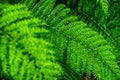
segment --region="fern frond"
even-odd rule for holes
[[[86,72],[89,78],[92,73],[92,71],[97,78],[98,79],[105,79],[103,80],[112,79],[110,80],[115,79],[119,78],[120,73],[118,72],[120,71],[119,67],[115,61],[116,59],[111,50],[111,48],[109,44],[107,42],[102,35],[100,35],[95,31],[91,30],[93,29],[88,28],[86,24],[85,23],[81,21],[77,21],[77,18],[75,17],[70,17],[71,14],[68,14],[71,12],[70,9],[67,8],[63,9],[59,8],[60,12],[59,10],[58,12],[56,8],[52,10],[55,11],[54,15],[52,11],[50,15],[53,14],[52,16],[55,16],[52,18],[52,17],[46,19],[47,20],[49,20],[49,22],[47,21],[49,23],[50,27],[52,26],[51,32],[55,34],[55,30],[57,34],[58,32],[60,37],[56,37],[54,34],[54,36],[57,40],[52,44],[59,44],[61,47],[61,44],[59,43],[57,43],[57,42],[59,38],[61,39],[61,35],[67,39],[67,45],[65,49],[65,53],[64,56],[67,52],[67,65],[71,65],[71,67],[74,71],[76,69],[77,72],[82,72],[82,74]],[[69,47],[74,41],[77,44],[75,45],[80,44],[84,48],[80,47],[73,45]],[[79,50],[85,50],[85,55],[82,54],[82,52],[79,52]],[[74,51],[70,51],[74,49],[75,50],[76,50],[76,56]],[[88,56],[85,60],[83,57],[83,56]],[[74,59],[76,58],[81,58],[79,60]],[[52,41],[53,40],[51,36],[50,41]],[[66,44],[63,39],[63,44]],[[114,78],[112,78],[108,76],[112,76]],[[84,22],[85,19],[82,18]],[[94,62],[94,64],[90,64],[93,62]],[[79,70],[82,68],[83,68],[83,70]],[[81,59],[82,61],[83,59],[83,61],[80,62]],[[78,61],[79,63],[75,63]],[[101,74],[105,74],[105,76],[103,75]],[[116,77],[115,75],[117,75],[117,78]],[[61,42],[61,41],[62,40],[58,41]],[[77,47],[79,48],[79,49],[75,49],[78,48]],[[56,47],[58,48],[57,45]],[[45,4],[44,2],[43,4]],[[81,55],[79,54],[81,53]],[[107,79],[106,77],[107,75]],[[46,2],[47,4],[47,1]],[[113,64],[110,64],[111,63]],[[72,67],[73,66],[75,67]],[[89,67],[86,67],[87,66]],[[102,71],[104,72],[101,72]]]
[[[107,67],[108,65],[110,70],[111,68],[111,71],[119,76],[120,73],[119,72],[120,69],[119,68],[115,61],[115,57],[111,52],[111,48],[110,46],[106,46],[108,45],[106,41],[103,37],[99,35],[95,32],[90,29],[86,28],[87,29],[83,28],[86,26],[82,26],[85,24],[81,22],[81,25],[75,25],[77,26],[72,25],[74,26],[71,25],[71,28],[70,26],[66,32],[66,30],[62,30],[65,31],[60,33],[62,33],[72,40],[76,40],[74,41],[79,42],[87,48],[89,48],[91,53],[92,53],[95,55],[93,56],[98,58],[97,54],[98,55],[102,56],[100,58],[100,59],[105,66],[105,63]],[[71,53],[71,55],[70,54],[70,53],[68,53],[71,57],[72,56],[75,56]],[[76,60],[75,59],[75,57],[72,57],[74,58],[69,60]],[[79,60],[77,60],[73,62],[72,65],[77,61]],[[71,45],[71,49],[75,46],[72,47]],[[74,66],[73,70],[75,68]],[[80,47],[79,49],[81,49]],[[74,50],[76,50],[75,48]],[[71,51],[69,52],[73,52]],[[69,62],[71,61],[67,61]],[[67,36],[68,35],[70,36]]]
[[[61,2],[67,5],[71,8],[73,13],[77,15],[79,18],[79,19],[83,21],[89,25],[88,27],[93,28],[91,29],[95,30],[104,36],[104,37],[109,43],[110,44],[113,46],[114,50],[115,51],[113,51],[116,56],[118,56],[119,51],[118,47],[119,49],[118,43],[119,45],[118,41],[119,43],[119,39],[114,37],[111,32],[118,32],[120,31],[118,29],[113,31],[114,30],[112,28],[115,28],[119,26],[119,22],[120,22],[119,18],[120,16],[119,17],[120,11],[119,13],[120,6],[119,8],[120,1],[116,0],[115,1],[113,0],[95,0],[91,1],[87,0],[77,0],[79,1],[73,0],[69,0],[65,1],[58,1]],[[119,36],[119,33],[118,34],[114,34],[117,35]],[[112,29],[112,31],[110,31],[111,29]],[[119,58],[116,59],[119,60]],[[79,10],[76,10],[77,9]]]
[[[44,28],[42,28],[43,23],[44,24],[42,20],[40,20],[37,18],[33,18],[31,14],[31,12],[29,12],[25,6],[23,7],[22,7],[18,5],[16,5],[14,9],[14,7],[9,5],[10,6],[10,10],[5,8],[3,11],[2,17],[0,23],[2,23],[1,28],[2,34],[0,37],[0,59],[2,63],[0,67],[2,67],[2,71],[1,72],[12,77],[13,77],[14,80],[53,80],[57,80],[57,79],[62,73],[62,69],[60,65],[55,61],[54,52],[48,48],[49,46],[50,48],[51,44],[41,38],[37,37],[35,37],[36,34],[34,33],[46,33],[49,31]],[[41,28],[37,27],[40,26],[41,26]],[[19,7],[17,8],[16,6],[17,6]],[[20,10],[18,9],[21,8]],[[9,14],[8,12],[9,10]],[[24,9],[26,10],[23,10]]]
[[[17,55],[18,57],[23,55],[25,57],[24,60],[26,60],[25,66],[28,65],[27,69],[32,68],[31,72],[32,71],[34,71],[34,66],[39,72],[39,67],[43,69],[40,69],[41,73],[39,74],[40,78],[40,80],[42,79],[46,79],[50,80],[57,79],[55,75],[57,74],[60,75],[61,69],[59,65],[57,69],[53,66],[57,65],[54,60],[55,56],[59,62],[62,66],[64,70],[64,74],[61,79],[60,77],[59,79],[71,80],[76,79],[74,80],[79,80],[83,79],[84,75],[89,79],[90,79],[92,74],[94,75],[97,80],[115,80],[120,79],[120,68],[117,63],[118,59],[116,60],[115,54],[116,56],[116,53],[118,57],[119,51],[119,45],[116,43],[119,43],[119,18],[118,20],[119,14],[119,6],[118,8],[119,3],[116,3],[117,7],[113,6],[112,8],[111,3],[116,1],[108,0],[95,0],[91,1],[87,0],[66,0],[62,1],[58,0],[42,0],[38,1],[34,0],[26,0],[22,2],[32,11],[33,16],[27,17],[27,21],[26,18],[22,17],[22,22],[21,19],[17,20],[16,19],[10,22],[4,24],[1,28],[2,29],[0,33],[0,34],[9,33],[7,34],[6,34],[9,40],[6,44],[10,43],[14,38],[13,44],[17,42],[17,44],[13,46],[15,46],[16,50],[20,50],[22,55]],[[38,42],[38,37],[41,37],[45,39],[53,44],[53,50],[55,51],[55,55],[51,50],[45,47],[50,44],[40,38]],[[24,72],[24,68],[23,70],[22,68],[23,71],[21,75],[23,78],[32,74],[29,69]],[[47,29],[51,31],[49,32],[45,29],[38,28],[34,26],[43,27],[43,26],[48,28]],[[41,49],[39,50],[43,52],[39,55],[40,56],[42,57],[38,58],[38,54],[35,54],[39,52],[40,51],[35,49]],[[36,79],[37,73],[34,73],[34,79]],[[35,16],[43,20],[40,20],[32,17]],[[28,77],[24,79],[31,79],[31,77]],[[65,4],[70,8],[66,8],[64,3]],[[25,26],[23,31],[21,25],[22,26]],[[16,26],[21,27],[21,28],[16,28]],[[21,59],[16,59],[17,62]],[[6,74],[10,74],[7,71],[6,72]],[[20,36],[18,36],[14,34],[18,34]],[[33,44],[29,44],[33,42],[35,43]],[[53,71],[54,67],[56,71]],[[45,73],[47,69],[48,73]],[[53,75],[50,74],[52,71]],[[114,11],[113,14],[112,13],[111,15],[112,11]],[[42,44],[44,45],[39,45],[37,44]],[[28,73],[26,74],[24,76],[24,73]],[[9,49],[9,46],[6,47]],[[33,26],[35,27],[33,28],[31,27]],[[53,62],[49,61],[52,60]],[[4,64],[5,65],[9,63]],[[72,16],[75,15],[77,16]],[[1,22],[2,23],[5,21]],[[27,37],[30,36],[32,37]],[[38,47],[33,47],[36,46]],[[12,61],[12,56],[11,59]],[[26,64],[29,63],[31,64]],[[17,68],[16,71],[17,73]]]

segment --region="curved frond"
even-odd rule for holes
[[[52,50],[48,48],[52,45],[50,43],[46,41],[39,37],[35,37],[36,33],[40,34],[41,33],[45,33],[49,32],[49,31],[42,27],[43,24],[44,24],[42,20],[40,20],[37,18],[33,18],[33,17],[29,11],[27,10],[28,9],[22,10],[27,7],[23,7],[24,8],[20,10],[18,9],[21,8],[22,8],[21,5],[16,5],[15,8],[14,7],[9,5],[10,7],[10,11],[9,8],[5,9],[3,9],[3,12],[2,17],[0,23],[2,23],[1,28],[2,28],[1,33],[2,34],[0,37],[0,59],[2,63],[1,64],[2,69],[1,73],[3,73],[7,75],[12,77],[15,80],[53,80],[57,80],[62,73],[62,69],[60,65],[57,63],[55,59],[53,50]],[[40,29],[38,26],[41,26],[41,27]],[[20,7],[18,8],[16,6]],[[9,14],[8,12],[9,10]]]
[[[120,37],[120,14],[120,10],[119,4],[120,4],[119,0],[91,0],[93,1],[87,0],[22,0],[20,4],[16,5],[0,4],[0,19],[1,17],[0,24],[0,33],[1,37],[0,38],[0,52],[3,54],[0,54],[1,68],[1,72],[0,74],[8,76],[10,79],[11,75],[15,80],[54,80],[113,80],[120,80],[120,54],[119,56],[120,51],[119,46],[120,40],[119,35]],[[14,66],[17,69],[13,69]],[[51,44],[49,44],[52,43],[52,47]]]

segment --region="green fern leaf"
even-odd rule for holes
[[[54,52],[48,48],[49,46],[50,48],[51,44],[41,38],[37,37],[35,37],[35,33],[46,33],[49,31],[44,28],[40,28],[37,26],[41,26],[44,24],[42,20],[40,20],[37,18],[33,18],[31,14],[31,12],[29,12],[25,6],[21,7],[21,5],[19,6],[20,5],[11,6],[9,5],[10,6],[10,10],[5,8],[3,11],[2,17],[0,22],[2,23],[2,24],[0,28],[2,28],[2,35],[0,41],[0,60],[2,61],[1,68],[2,66],[2,70],[1,72],[12,77],[13,77],[14,80],[53,80],[57,80],[57,79],[62,73],[62,69],[59,64],[55,61]],[[17,6],[19,7],[17,8],[16,6]],[[8,12],[9,10],[9,14]]]

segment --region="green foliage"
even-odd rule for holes
[[[119,52],[120,54],[119,45],[120,47],[119,43],[120,39],[119,41],[119,29],[120,23],[119,25],[120,19],[120,12],[119,8],[120,10],[119,4],[120,6],[120,1],[118,0],[91,0],[93,1],[85,0],[65,0],[64,2],[60,1],[61,2],[69,6],[72,10],[72,12],[78,16],[79,20],[81,20],[88,24],[89,27],[101,34],[102,34],[107,41],[110,42],[111,45],[114,46],[114,53],[119,61],[120,58],[118,57],[120,57]],[[114,32],[118,32],[117,34]]]
[[[59,0],[23,0],[18,4],[12,5],[4,4],[0,7],[1,11],[0,29],[1,41],[0,53],[2,65],[1,72],[2,75],[6,74],[9,77],[13,76],[13,79],[18,80],[60,80],[58,79],[65,80],[82,80],[85,75],[89,80],[90,80],[92,75],[94,75],[96,80],[119,80],[120,78],[120,40],[119,36],[120,36],[120,23],[119,1],[107,0],[63,0],[65,1]],[[51,46],[50,42],[52,44],[52,48]]]
[[[21,5],[9,5],[8,4],[9,8],[3,8],[2,13],[1,11],[2,15],[0,22],[1,24],[0,29],[1,27],[0,45],[0,51],[1,67],[2,67],[1,74],[5,74],[9,76],[13,77],[13,80],[44,80],[42,79],[49,80],[56,80],[61,74],[62,70],[60,66],[55,60],[54,54],[53,50],[49,49],[51,45],[50,43],[44,40],[40,37],[36,37],[36,33],[38,35],[42,33],[48,33],[49,31],[42,27],[46,24],[44,21],[37,19],[39,18],[35,18],[31,15],[31,11],[30,13],[25,6]]]

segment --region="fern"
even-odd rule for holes
[[[114,55],[111,52],[110,50],[111,49],[110,46],[107,45],[107,42],[104,39],[103,37],[100,36],[96,32],[92,31],[92,30],[87,28],[86,29],[84,27],[82,28],[82,27],[84,23],[82,23],[81,22],[80,23],[78,22],[79,25],[77,25],[77,23],[76,23],[76,26],[75,25],[72,26],[71,24],[69,27],[67,27],[67,25],[66,26],[63,26],[63,28],[61,28],[56,31],[59,31],[60,33],[63,33],[67,37],[73,40],[75,40],[75,41],[80,41],[80,42],[83,42],[81,43],[82,44],[86,45],[90,49],[90,52],[95,52],[95,54],[93,55],[93,62],[95,60],[94,57],[97,57],[98,58],[98,56],[97,55],[100,55],[101,56],[101,59],[100,60],[103,60],[103,61],[101,61],[101,63],[100,64],[97,64],[97,62],[96,62],[96,65],[94,69],[96,69],[96,66],[100,66],[101,63],[102,63],[102,65],[104,64],[108,65],[108,67],[114,67],[114,68],[111,68],[111,69],[115,69],[115,66],[116,66],[116,69],[118,69],[119,67],[117,66],[117,64],[114,62],[115,58]],[[67,8],[62,10],[62,9],[60,13],[58,13],[58,15],[55,15],[57,17],[53,18],[53,20],[51,20],[51,22],[49,22],[50,26],[52,26],[55,27],[55,30],[56,30],[56,26],[57,28],[62,27],[62,25],[67,24],[67,21],[68,21],[68,24],[70,19],[69,20],[66,19],[66,20],[63,19],[66,17],[66,16],[69,13],[69,11],[67,11]],[[90,71],[90,70],[93,71],[94,74],[100,79],[101,77],[102,76],[102,78],[106,80],[106,79],[108,79],[108,77],[106,78],[106,76],[108,75],[108,76],[112,74],[112,72],[114,73],[118,73],[117,75],[119,75],[119,70],[117,70],[118,72],[115,71],[115,72],[113,70],[111,70],[112,72],[110,73],[110,72],[101,73],[103,74],[107,73],[107,75],[106,76],[103,76],[100,73],[98,74],[98,72],[96,72],[97,70],[91,70],[91,69],[87,71]],[[70,63],[70,61],[68,61],[70,63],[70,65],[74,65],[74,64],[76,61]],[[72,55],[74,57],[71,59],[70,60],[72,60],[73,61],[75,59],[76,56],[75,57]],[[99,70],[101,70],[99,71],[100,72],[100,71],[105,71],[106,70],[106,68],[105,69],[102,69],[102,70],[100,69]],[[111,65],[109,62],[110,62],[110,60],[112,61],[113,60],[113,62],[110,63],[114,63]],[[106,58],[106,56],[110,56],[109,59]],[[74,67],[73,69],[76,69],[76,68],[79,69],[79,67],[78,68],[77,67]],[[69,52],[67,56],[69,57],[70,53]],[[40,6],[46,5],[43,3],[43,5]],[[113,79],[114,79],[114,75],[113,75]],[[62,21],[62,18],[64,21]],[[64,29],[61,31],[61,29]],[[93,44],[92,41],[94,41]],[[106,50],[103,49],[106,48]],[[83,72],[86,72],[86,71],[83,71]],[[90,73],[89,73],[89,76],[90,76]],[[110,73],[109,75],[108,75],[108,73]],[[54,15],[52,15],[53,17]],[[73,21],[75,20],[73,19]],[[60,23],[60,21],[62,22]],[[99,49],[101,50],[99,51]],[[98,54],[96,54],[97,52]],[[114,64],[114,66],[112,66]],[[89,63],[90,64],[91,62]],[[100,67],[101,68],[102,66]],[[68,28],[66,29],[66,28]],[[71,35],[69,36],[69,35]],[[94,36],[96,36],[94,37]],[[75,49],[76,50],[76,48]],[[106,53],[106,52],[108,52]],[[106,61],[104,62],[104,61]],[[77,66],[75,65],[75,66]],[[86,67],[84,66],[84,67]],[[89,67],[88,68],[89,69]],[[56,10],[57,11],[57,10]],[[51,12],[52,13],[52,12]],[[51,14],[50,14],[51,15]],[[38,15],[39,16],[39,15]],[[72,20],[71,20],[72,21]],[[59,23],[58,22],[59,22]],[[75,23],[74,23],[75,24]],[[60,24],[60,25],[59,25]],[[57,26],[58,26],[58,27]],[[67,30],[67,31],[66,30]],[[62,31],[63,31],[63,32]],[[97,36],[98,35],[98,36]],[[96,38],[97,37],[97,38]],[[87,38],[88,38],[88,39]],[[86,40],[87,39],[87,40]],[[64,43],[63,43],[64,44]],[[90,48],[91,48],[91,49]],[[78,50],[77,50],[78,51]],[[71,51],[70,51],[71,52]],[[74,52],[73,52],[74,53]],[[72,54],[72,53],[71,53]],[[68,58],[69,59],[69,58]],[[85,61],[84,61],[85,62]],[[79,63],[78,63],[79,64]],[[95,65],[95,64],[94,64]],[[106,78],[106,79],[105,79]]]
[[[86,77],[91,80],[91,76],[96,76],[94,77],[98,80],[119,80],[120,78],[120,69],[118,61],[119,61],[119,43],[119,29],[119,13],[118,9],[114,8],[114,6],[110,5],[116,1],[108,0],[95,0],[91,1],[87,0],[66,0],[62,1],[58,0],[39,0],[41,1],[33,0],[22,0],[20,3],[25,5],[25,8],[20,8],[14,11],[10,10],[11,14],[8,19],[6,12],[4,14],[4,9],[1,13],[6,16],[4,17],[6,18],[2,17],[0,22],[3,24],[0,26],[1,30],[1,34],[4,35],[3,32],[8,33],[6,37],[1,37],[1,41],[2,43],[1,44],[5,42],[2,42],[2,41],[6,41],[5,43],[11,45],[16,49],[12,50],[14,48],[10,48],[10,50],[15,51],[20,51],[16,53],[18,53],[18,57],[23,58],[23,63],[23,64],[28,65],[29,68],[24,70],[26,70],[24,77],[20,72],[16,71],[20,75],[17,77],[21,76],[26,79],[31,79],[36,80],[37,71],[34,71],[35,70],[40,68],[41,74],[38,75],[40,79],[41,80],[45,79],[46,80],[62,79],[63,80],[82,80],[84,77],[84,80],[86,79]],[[6,54],[6,55],[1,55],[3,56],[1,60],[5,60],[6,62],[2,61],[2,67],[4,64],[5,68],[2,69],[2,73],[12,76],[16,79],[12,72],[8,70],[7,71],[8,64],[6,60],[7,54],[8,53],[1,52],[5,54]],[[53,51],[49,50],[50,49],[46,46],[50,46],[48,42],[52,43],[53,45],[52,47]],[[32,72],[31,74],[29,71],[33,71],[29,69],[30,68],[32,68],[35,76],[35,78],[31,77]],[[27,25],[25,31],[18,25]],[[11,19],[10,19],[14,14],[17,15],[21,15],[23,16],[16,16],[15,18]],[[39,52],[40,51],[44,52],[41,54],[35,54]],[[5,50],[8,46],[8,50],[10,46],[5,45]],[[51,70],[53,70],[56,65],[58,67],[53,71]],[[29,13],[26,7],[27,6],[30,11]],[[35,43],[30,45],[31,42],[35,42]],[[29,62],[25,63],[24,60],[27,61]],[[113,12],[114,10],[114,14],[110,14]],[[37,17],[39,18],[33,18],[35,17],[33,16]],[[42,44],[40,45],[38,47],[38,44]],[[45,56],[45,59],[42,57]],[[23,14],[27,14],[26,15],[22,15]],[[16,43],[16,45],[14,44],[12,43]],[[61,64],[62,68],[60,66]],[[7,22],[5,21],[8,20]],[[29,23],[27,24],[24,23]],[[15,27],[18,26],[17,28]],[[29,32],[34,32],[32,33]],[[59,64],[56,63],[58,62]],[[51,71],[50,73],[48,72]]]
[[[91,29],[92,27],[92,29],[97,31],[104,36],[105,39],[113,46],[115,54],[114,52],[114,54],[119,57],[119,46],[117,45],[119,45],[118,41],[119,43],[118,37],[114,38],[116,37],[112,35],[113,33],[110,32],[117,32],[119,31],[118,27],[117,29],[113,29],[115,28],[119,26],[119,22],[118,24],[119,20],[120,22],[119,17],[120,17],[119,14],[120,13],[119,10],[119,6],[118,6],[120,3],[118,0],[92,0],[94,1],[84,0],[85,1],[81,0],[68,0],[62,3],[66,3],[70,8],[72,8],[73,11],[71,11],[75,14],[79,15],[80,20],[82,20],[88,24]],[[119,35],[118,36],[120,35],[115,33],[115,35]],[[120,59],[118,58],[117,58],[118,60]],[[111,30],[112,28],[112,31],[109,30]]]
[[[119,53],[118,43],[116,42],[120,41],[114,38],[116,37],[112,36],[112,33],[110,32],[114,32],[112,31],[108,31],[113,28],[120,26],[119,25],[119,23],[115,23],[120,21],[119,18],[120,17],[119,14],[119,6],[118,6],[120,3],[118,0],[96,0],[90,1],[86,0],[82,1],[84,0],[69,0],[65,1],[62,3],[66,3],[70,8],[72,8],[73,11],[71,12],[75,12],[75,14],[79,15],[80,20],[81,19],[89,25],[89,27],[95,30],[96,30],[106,38],[110,43],[111,45],[112,43],[112,46],[116,45],[115,50],[115,52],[117,48],[117,52],[114,54],[117,56],[119,55],[116,53]],[[113,31],[116,32],[117,30]],[[105,7],[107,8],[102,8]],[[110,25],[108,24],[111,23]],[[63,1],[59,1],[61,2]],[[113,26],[114,23],[114,27]],[[117,33],[116,35],[118,35]],[[118,57],[117,59],[119,59]],[[104,6],[105,5],[107,6]],[[107,10],[104,10],[105,9]],[[106,13],[108,14],[105,14]]]
[[[9,76],[12,76],[14,80],[44,80],[42,79],[49,80],[56,80],[61,74],[62,70],[60,66],[55,60],[54,53],[52,50],[48,49],[49,48],[47,47],[52,45],[41,38],[35,36],[36,33],[40,34],[41,33],[46,33],[49,31],[44,28],[38,28],[38,26],[44,26],[45,23],[37,18],[32,17],[31,12],[27,11],[27,9],[25,6],[21,5],[17,5],[13,6],[9,5],[9,8],[4,8],[2,11],[1,23],[2,23],[0,28],[2,29],[0,42],[0,56],[2,63],[1,68],[2,66],[2,70],[1,72]],[[25,14],[27,15],[24,15]]]

